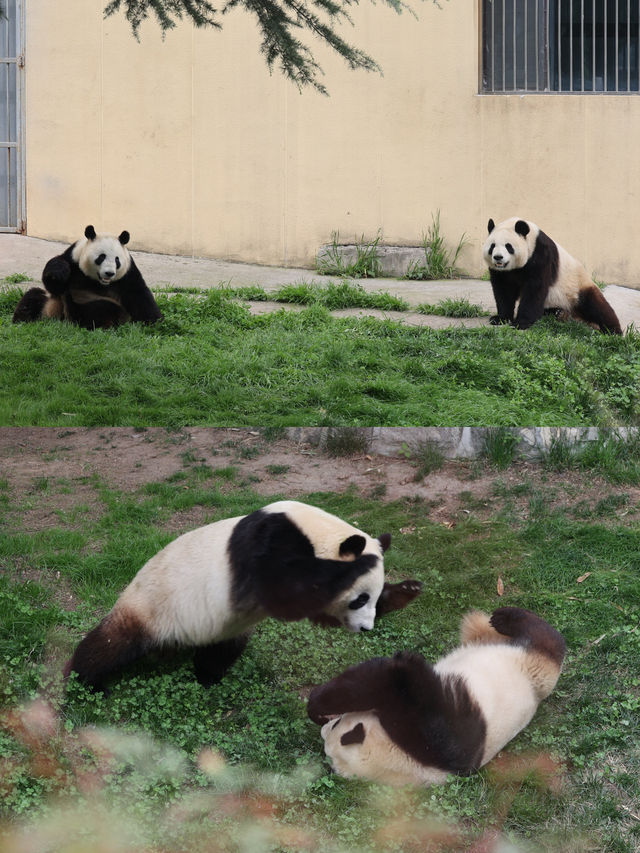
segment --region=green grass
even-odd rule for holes
[[[356,258],[353,262],[347,262],[342,255],[338,232],[332,232],[332,241],[323,257],[316,260],[316,268],[318,273],[324,275],[335,275],[350,278],[369,278],[378,277],[381,272],[378,249],[378,245],[381,239],[381,233],[372,240],[368,241],[362,236],[359,241],[355,240]]]
[[[592,470],[616,483],[636,485],[640,483],[640,436],[636,434],[625,439],[606,433],[591,441],[569,443],[563,435],[553,440],[543,457],[543,462],[549,469],[557,471],[577,470],[579,471]]]
[[[315,304],[301,311],[251,316],[247,308],[222,291],[209,291],[199,297],[181,293],[157,296],[166,319],[151,327],[130,324],[115,330],[88,331],[54,321],[12,325],[11,316],[19,296],[16,287],[0,291],[0,362],[3,367],[0,388],[0,426],[114,426],[253,425],[263,427],[319,425],[344,426],[531,426],[602,426],[640,423],[640,335],[605,336],[577,323],[560,323],[549,316],[524,333],[509,327],[427,329],[371,318],[333,318],[324,306]]]
[[[304,283],[283,286],[270,297],[278,302],[306,305],[321,305],[330,310],[353,308],[375,309],[385,311],[409,311],[409,305],[405,300],[385,292],[377,292],[367,291],[361,284],[349,282],[330,283],[326,285],[317,285]]]
[[[442,299],[438,304],[422,303],[416,307],[416,312],[428,315],[436,315],[460,318],[471,318],[475,317],[488,316],[489,312],[485,311],[481,306],[471,303],[466,298]]]
[[[18,284],[30,281],[32,281],[31,277],[25,274],[21,273],[15,273],[7,276],[1,280],[2,283],[9,284]]]
[[[459,843],[428,846],[431,850],[465,850],[496,825],[519,851],[597,850],[603,853],[634,853],[640,841],[637,807],[640,796],[640,609],[640,529],[638,522],[608,514],[601,520],[575,518],[566,507],[552,508],[544,489],[512,478],[478,515],[472,503],[448,526],[420,500],[383,501],[347,494],[315,493],[308,500],[357,524],[372,534],[390,531],[394,539],[385,563],[392,578],[419,577],[424,583],[424,594],[406,610],[388,616],[365,635],[266,620],[256,631],[244,656],[220,684],[206,691],[195,682],[188,655],[168,655],[164,662],[139,665],[114,683],[109,696],[89,694],[74,683],[63,701],[59,681],[60,666],[82,634],[93,626],[144,561],[172,538],[172,518],[198,506],[209,520],[247,512],[281,495],[259,496],[244,487],[221,489],[213,471],[204,480],[196,465],[187,465],[180,475],[130,492],[113,491],[98,479],[92,481],[97,510],[87,529],[24,531],[24,495],[3,487],[0,593],[0,705],[11,708],[44,691],[60,714],[57,731],[41,705],[2,718],[0,729],[0,817],[8,834],[19,818],[33,819],[44,837],[71,839],[90,832],[95,848],[114,849],[115,843],[97,843],[117,832],[136,839],[140,849],[210,850],[213,837],[222,849],[352,851],[427,849],[428,827],[459,831]],[[433,660],[455,645],[459,616],[471,606],[489,609],[505,604],[524,606],[540,612],[566,635],[569,651],[561,681],[530,724],[505,750],[507,758],[524,757],[526,768],[554,761],[562,784],[549,784],[524,770],[509,781],[494,764],[468,778],[451,779],[446,785],[398,792],[329,775],[318,730],[307,718],[301,693],[356,661],[413,648]],[[56,591],[64,584],[80,606],[64,610]],[[28,494],[28,501],[48,500],[60,485],[51,480],[48,490]],[[226,769],[216,770],[216,752],[225,757]],[[390,834],[391,843],[373,842],[380,832]],[[504,580],[504,596],[495,594],[498,575]],[[516,511],[508,501],[515,497],[526,502]]]

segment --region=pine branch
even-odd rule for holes
[[[256,16],[262,37],[260,49],[271,72],[277,63],[282,72],[301,89],[308,85],[327,95],[327,91],[318,78],[324,73],[314,58],[310,48],[297,36],[302,33],[314,36],[344,58],[350,68],[382,73],[376,61],[366,53],[345,41],[336,31],[336,27],[345,22],[352,24],[348,8],[358,5],[359,0],[228,0],[220,10],[214,8],[208,0],[110,0],[105,10],[106,17],[123,9],[135,37],[139,37],[140,26],[150,15],[154,15],[163,32],[176,26],[176,20],[190,19],[196,27],[222,27],[218,17],[239,6]],[[403,0],[384,0],[397,14],[409,8]],[[438,6],[438,0],[432,0]]]

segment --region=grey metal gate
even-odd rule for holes
[[[0,232],[25,232],[25,217],[24,144],[24,117],[23,113],[24,95],[23,0],[0,0],[3,14],[0,18]]]

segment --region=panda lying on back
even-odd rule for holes
[[[375,658],[350,668],[324,685],[315,688],[308,699],[308,715],[321,726],[326,752],[336,773],[394,785],[444,783],[448,774],[468,774],[490,761],[532,718],[540,701],[550,694],[559,677],[566,645],[561,634],[534,613],[517,607],[504,607],[494,611],[491,617],[477,610],[466,613],[461,626],[461,646],[433,666],[417,653],[401,652],[390,658]]]
[[[116,326],[128,321],[153,322],[163,318],[154,298],[126,247],[130,234],[125,230],[117,237],[97,233],[91,224],[85,230],[84,237],[67,248],[64,253],[49,260],[45,266],[42,277],[45,290],[34,287],[25,292],[13,315],[13,322],[31,321],[46,317],[70,321],[86,329],[105,328]]]
[[[526,329],[542,317],[546,309],[561,309],[573,317],[598,326],[602,332],[622,334],[620,323],[614,311],[580,263],[550,238],[535,224],[513,216],[496,226],[491,218],[488,223],[489,235],[483,247],[483,257],[489,269],[491,283],[498,313],[490,321],[493,325],[512,322],[517,328]],[[518,309],[514,319],[515,306],[519,299]]]
[[[390,545],[389,533],[375,539],[325,511],[296,501],[280,501],[245,516],[221,520],[180,536],[148,561],[122,593],[110,613],[80,643],[65,669],[65,677],[75,671],[81,681],[98,690],[112,672],[158,648],[177,646],[194,648],[195,675],[205,687],[218,682],[245,648],[251,627],[268,616],[289,622],[308,618],[323,625],[342,625],[352,631],[370,631],[377,616],[402,608],[419,594],[422,584],[416,580],[392,584],[384,583],[383,553]]]

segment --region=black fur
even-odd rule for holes
[[[423,585],[420,581],[414,580],[408,580],[393,584],[385,582],[383,588],[382,592],[376,604],[376,616],[378,617],[387,613],[404,608],[415,598],[420,594]]]
[[[194,654],[194,669],[198,682],[205,687],[209,687],[219,682],[227,671],[243,652],[249,640],[249,636],[245,634],[225,641],[216,642],[203,646],[197,647]]]
[[[526,264],[520,268],[506,271],[490,269],[490,279],[498,313],[489,320],[491,324],[513,323],[518,329],[527,329],[543,316],[545,302],[550,288],[557,279],[559,266],[559,256],[556,243],[543,232],[539,231],[534,250]],[[522,234],[522,229],[518,232],[518,225],[527,223],[520,220],[516,224],[516,232]],[[519,298],[517,314],[514,319],[515,305]],[[529,231],[528,227],[523,236]]]
[[[103,690],[106,678],[115,670],[119,670],[142,657],[152,649],[154,644],[141,622],[130,615],[125,615],[109,613],[96,627],[85,636],[64,668],[65,679],[73,672],[77,673],[79,680],[95,690]]]
[[[23,295],[13,315],[13,322],[27,322],[40,317],[49,298],[46,292],[42,288],[34,287],[27,290]]]
[[[41,318],[48,294],[60,298],[62,305],[62,318],[88,329],[113,327],[128,321],[151,323],[162,319],[162,315],[133,258],[127,274],[117,281],[105,285],[85,275],[72,257],[74,243],[60,255],[49,260],[45,266],[42,277],[45,290],[33,288],[23,296],[13,315],[13,322],[32,321]],[[93,226],[86,226],[85,236],[94,240],[96,235]],[[123,230],[119,241],[124,245],[129,239],[129,233]]]
[[[315,723],[322,724],[332,716],[352,712],[374,711],[389,738],[417,762],[449,772],[467,774],[478,768],[482,759],[486,734],[486,722],[478,705],[471,697],[463,681],[454,677],[441,678],[421,655],[402,651],[391,658],[375,658],[350,668],[324,685],[314,688],[308,701],[308,714]]]
[[[575,312],[578,317],[588,323],[595,323],[603,333],[622,334],[622,330],[617,316],[599,289],[595,285],[594,288],[580,292]]]
[[[365,731],[362,723],[358,723],[352,730],[342,735],[340,741],[343,746],[355,744],[363,743],[365,738]]]
[[[560,667],[566,652],[566,644],[564,638],[557,630],[536,614],[526,609],[515,607],[504,607],[495,610],[490,619],[490,624],[501,634],[511,639],[514,643],[530,650],[534,650],[548,657]]]
[[[259,510],[238,521],[230,538],[228,552],[234,578],[233,587],[234,606],[240,611],[261,608],[270,616],[288,621],[292,621],[319,616],[338,596],[352,586],[356,579],[374,567],[379,558],[373,554],[358,555],[353,561],[320,559],[316,557],[311,542],[284,513],[271,513]],[[359,536],[353,536],[344,541],[358,548]]]

